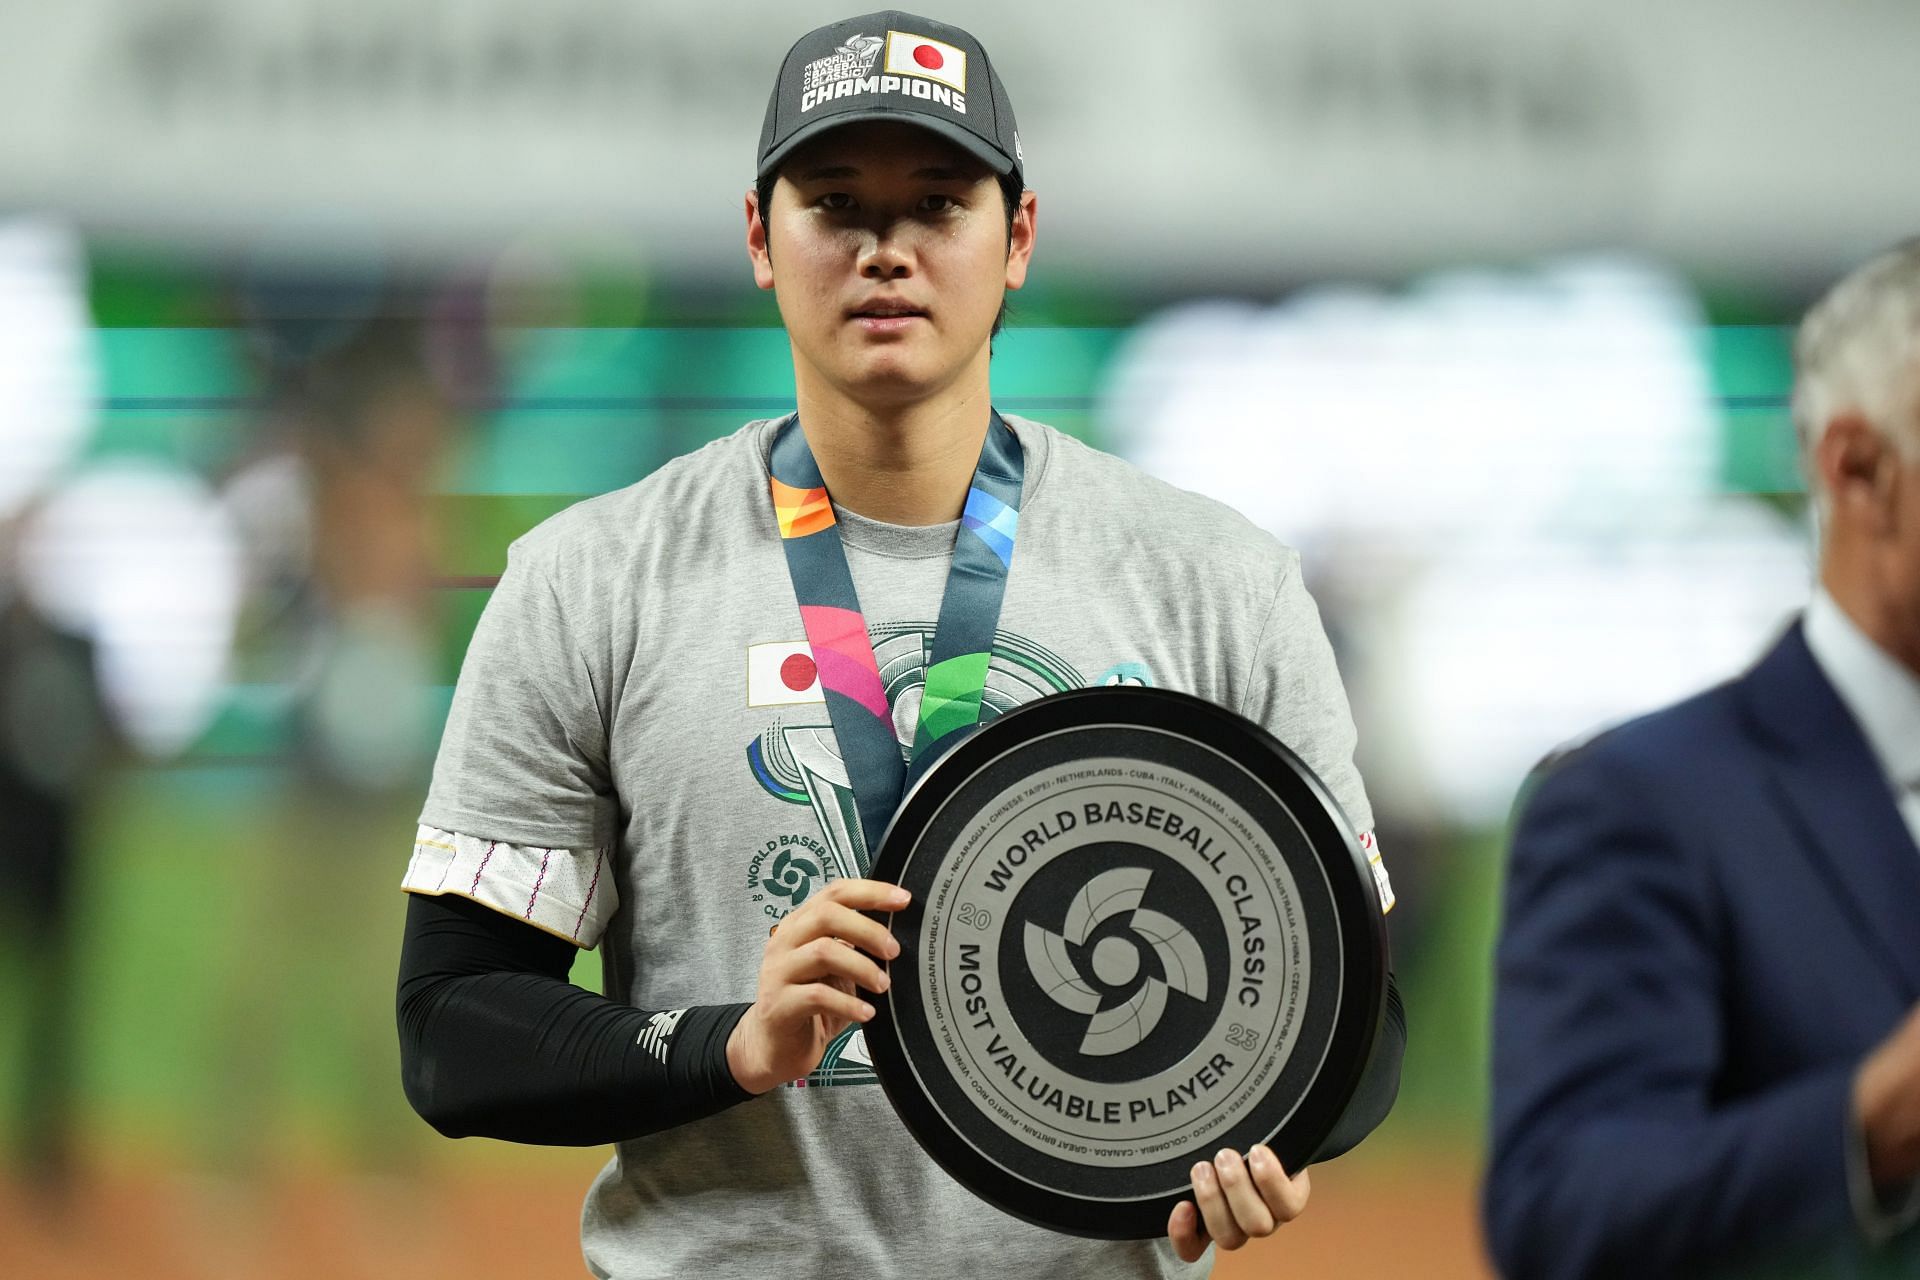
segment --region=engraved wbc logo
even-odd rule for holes
[[[1089,1056],[1106,1056],[1132,1049],[1154,1031],[1166,1009],[1169,986],[1197,1000],[1207,999],[1208,972],[1199,942],[1185,927],[1163,914],[1139,907],[1154,874],[1144,867],[1120,867],[1093,877],[1074,898],[1064,921],[1064,934],[1057,934],[1031,921],[1026,923],[1023,941],[1029,970],[1051,1000],[1070,1011],[1090,1018],[1078,1051]],[[1102,931],[1101,925],[1123,914],[1130,916],[1122,929]],[[1143,950],[1157,961],[1158,974],[1144,962]]]

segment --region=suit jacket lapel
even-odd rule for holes
[[[1860,729],[1816,663],[1797,623],[1742,681],[1747,713],[1764,739],[1777,795],[1804,851],[1860,925],[1863,939],[1901,979],[1907,998],[1920,998],[1920,853],[1897,809],[1894,794]]]

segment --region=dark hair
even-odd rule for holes
[[[1008,242],[1010,247],[1012,227],[1023,192],[1023,185],[1011,174],[996,175],[1003,198]],[[779,175],[777,170],[759,178],[756,184],[757,206],[764,228],[766,212],[770,206],[773,190]],[[1003,328],[1008,312],[1007,302],[1004,296],[989,336],[990,342]],[[771,239],[769,235],[768,240],[769,258],[771,253]]]

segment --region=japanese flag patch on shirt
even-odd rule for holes
[[[810,646],[805,640],[796,642],[767,643],[750,645],[747,652],[748,706],[753,707],[792,705],[824,702],[824,694]]]

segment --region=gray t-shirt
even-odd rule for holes
[[[466,654],[405,883],[411,891],[462,893],[603,953],[608,996],[646,1010],[752,1000],[769,928],[830,878],[859,873],[850,826],[855,813],[817,682],[768,494],[767,456],[775,421],[767,419],[672,462],[633,486],[570,507],[518,540]],[[1292,747],[1325,781],[1358,831],[1370,832],[1373,816],[1352,761],[1354,730],[1331,650],[1293,552],[1221,504],[1168,486],[1047,426],[1008,415],[1027,457],[1027,483],[982,719],[1057,689],[1132,682],[1188,691],[1242,713]],[[1048,1232],[1000,1212],[954,1183],[915,1143],[884,1099],[856,1026],[809,1078],[691,1124],[619,1145],[586,1198],[582,1247],[593,1275],[622,1279],[834,1275],[1117,1277],[1203,1277],[1212,1259],[1182,1265],[1166,1241],[1099,1242]],[[882,676],[908,739],[957,525],[891,527],[840,510],[840,528]],[[672,1014],[656,1018],[655,1052],[671,1052]]]

